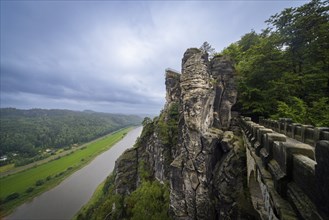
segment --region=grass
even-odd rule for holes
[[[0,197],[2,201],[0,208],[0,217],[7,215],[15,208],[19,205],[49,189],[60,183],[65,178],[88,163],[98,155],[108,149],[124,137],[125,134],[133,128],[130,127],[109,135],[78,150],[72,153],[52,161],[32,168],[0,179]],[[19,193],[19,197],[13,200],[3,203],[3,202],[7,196],[14,193]],[[37,180],[43,180],[44,182],[41,186],[36,186]],[[30,187],[34,187],[31,192],[26,192]]]
[[[8,171],[14,168],[15,166],[15,164],[11,163],[13,164],[8,164],[0,167],[0,173]]]

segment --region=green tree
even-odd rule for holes
[[[206,40],[201,46],[199,49],[205,53],[208,53],[210,56],[211,57],[215,54],[215,50]]]
[[[166,186],[161,184],[157,181],[144,181],[126,200],[127,208],[127,212],[131,220],[142,220],[146,219],[155,220],[163,220],[170,219],[168,215],[169,203],[169,191]]]
[[[144,127],[148,124],[152,122],[152,119],[148,118],[150,117],[145,117],[143,120],[142,124]]]
[[[278,106],[277,113],[272,117],[276,119],[281,118],[290,118],[295,122],[303,123],[307,123],[307,107],[303,100],[300,99],[296,97],[291,97],[290,101],[287,103],[280,101],[278,101]]]
[[[293,113],[292,105],[297,108],[304,107],[306,114],[300,112],[296,112],[298,120],[316,125],[323,124],[319,121],[326,121],[326,108],[321,109],[317,106],[323,106],[329,103],[321,98],[329,97],[329,11],[328,1],[314,0],[299,7],[286,9],[272,16],[267,20],[268,28],[259,33],[252,31],[246,34],[237,42],[232,44],[223,50],[222,54],[231,56],[235,61],[238,81],[238,105],[242,114],[267,116],[282,115],[285,113]],[[317,118],[312,112],[316,111],[318,116],[322,116],[322,119]]]
[[[309,110],[309,120],[311,124],[318,126],[329,126],[329,98],[327,97],[323,97],[318,100],[313,102],[312,105],[312,106]]]
[[[309,104],[315,99],[323,97],[324,95],[329,96],[329,14],[328,12],[329,8],[328,1],[313,0],[310,2],[297,8],[288,8],[270,18],[267,22],[270,26],[273,32],[278,34],[282,37],[280,42],[285,48],[285,57],[289,62],[291,71],[296,75],[302,76],[300,83],[304,88],[299,97],[304,97],[305,101]]]

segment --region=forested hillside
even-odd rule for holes
[[[74,144],[78,144],[86,142],[124,127],[131,125],[136,125],[140,124],[142,119],[138,116],[130,115],[99,113],[88,111],[81,112],[65,110],[46,110],[40,109],[22,110],[11,108],[4,108],[0,110],[1,115],[0,120],[0,155],[7,155],[8,158],[14,154],[13,159],[20,163],[28,163],[22,158],[26,158],[43,157],[40,153],[49,148],[54,149],[70,147]]]
[[[328,1],[321,1],[315,0],[297,8],[289,8],[271,17],[266,22],[269,26],[259,34],[253,31],[244,35],[238,42],[232,44],[222,51],[222,55],[228,55],[235,61],[235,65],[238,72],[239,82],[238,109],[244,114],[257,117],[262,116],[275,118],[282,117],[287,117],[291,118],[296,122],[321,126],[329,126],[329,30],[329,6]]]

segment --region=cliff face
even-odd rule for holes
[[[170,196],[169,205],[169,216],[174,219],[235,219],[248,217],[253,215],[246,187],[246,176],[245,154],[237,131],[233,132],[234,122],[231,118],[231,108],[235,103],[237,94],[235,82],[235,73],[231,61],[224,57],[216,57],[209,61],[207,55],[192,47],[186,51],[182,60],[182,74],[177,73],[171,70],[166,70],[166,103],[164,109],[158,117],[145,123],[142,134],[134,148],[127,151],[117,160],[114,175],[113,192],[120,195],[127,196],[137,189],[145,179],[160,182],[169,185]]]
[[[224,217],[239,217],[242,212],[237,204],[237,200],[243,198],[244,177],[245,167],[243,150],[233,132],[229,131],[231,118],[231,107],[235,104],[237,93],[234,79],[235,73],[232,64],[228,59],[221,57],[216,57],[209,63],[207,55],[193,48],[186,51],[183,58],[179,89],[166,89],[180,93],[180,121],[178,130],[180,131],[177,148],[170,168],[170,208],[172,216],[176,219],[214,219]]]

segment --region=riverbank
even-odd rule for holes
[[[58,157],[53,160],[46,163],[0,179],[0,196],[1,200],[0,213],[0,217],[8,215],[18,206],[57,185],[70,175],[89,163],[97,156],[111,147],[125,136],[133,127],[129,127],[90,143],[76,151],[62,157]]]
[[[126,128],[123,128],[116,131],[110,133],[106,135],[93,140],[89,142],[83,144],[77,147],[73,147],[73,148],[68,150],[62,151],[64,149],[60,149],[62,152],[50,156],[44,159],[30,163],[26,165],[17,167],[16,168],[14,164],[9,164],[4,166],[4,168],[0,169],[0,178],[14,174],[46,163],[55,159],[59,156],[61,157],[65,156],[90,144],[98,141],[106,137],[124,129]]]
[[[72,220],[77,220],[79,215],[85,215],[85,212],[98,202],[103,195],[103,191],[102,191],[106,181],[105,179],[96,189],[89,201],[80,209],[78,213],[76,213]]]

